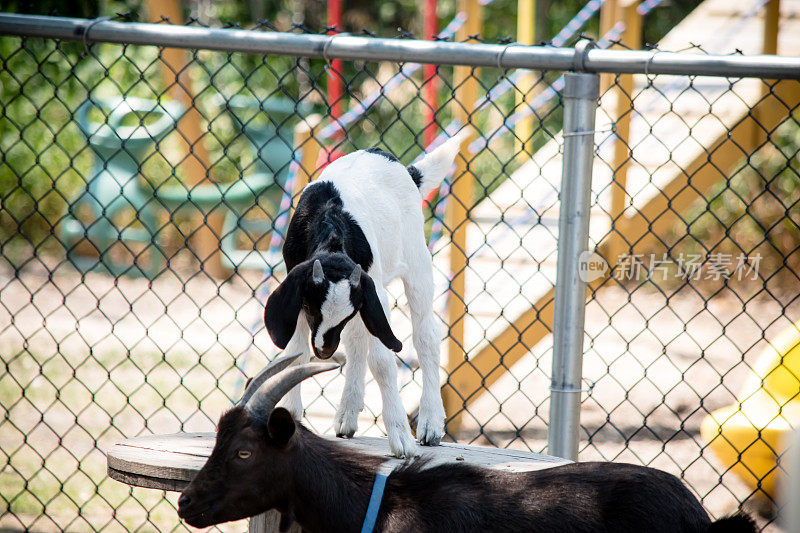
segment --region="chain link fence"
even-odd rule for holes
[[[546,451],[552,350],[552,324],[563,142],[562,72],[529,70],[524,76],[480,63],[468,68],[439,65],[432,79],[411,63],[348,60],[334,73],[327,59],[65,40],[39,37],[0,37],[0,199],[0,353],[5,369],[0,379],[1,528],[30,530],[179,529],[175,494],[129,487],[107,478],[104,451],[118,440],[146,433],[212,431],[219,415],[241,392],[245,381],[277,354],[262,326],[263,300],[282,277],[280,246],[293,196],[335,156],[378,145],[410,164],[428,145],[426,130],[454,132],[467,120],[478,132],[463,151],[458,168],[438,193],[424,202],[437,285],[435,305],[443,324],[443,390],[448,401],[449,437],[460,442]],[[763,476],[747,480],[745,454],[731,464],[711,448],[700,428],[709,413],[745,400],[746,383],[763,372],[761,350],[800,318],[797,296],[800,231],[800,82],[786,80],[642,74],[604,74],[597,118],[591,207],[590,250],[584,270],[590,290],[586,313],[580,459],[626,461],[658,467],[682,477],[714,517],[731,512],[750,500],[767,501],[775,495]],[[411,414],[422,389],[402,289],[393,283],[393,326],[406,347],[398,356],[402,397]],[[303,392],[308,426],[329,433],[343,378],[323,376]],[[370,381],[359,433],[381,435],[379,393]],[[329,121],[328,77],[343,79],[342,118]],[[441,97],[433,106],[419,95],[433,82]],[[483,99],[469,101],[470,87]]]

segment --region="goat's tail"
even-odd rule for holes
[[[468,132],[465,128],[460,133],[449,139],[430,153],[426,154],[422,160],[412,166],[418,171],[419,178],[415,180],[424,199],[429,192],[438,187],[451,168],[462,143],[467,136]],[[410,166],[408,171],[414,174]]]
[[[752,518],[746,514],[742,513],[738,513],[731,516],[723,518],[712,523],[708,529],[708,533],[756,533],[757,531],[756,525]]]

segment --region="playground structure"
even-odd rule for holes
[[[174,103],[161,105],[157,102],[129,97],[103,102],[86,101],[77,109],[76,122],[95,154],[95,161],[84,191],[71,201],[68,214],[62,222],[60,239],[72,262],[80,266],[86,261],[76,253],[82,238],[90,241],[94,252],[105,258],[107,269],[121,271],[130,270],[129,261],[119,264],[112,261],[112,248],[118,241],[138,243],[147,247],[149,258],[148,272],[153,275],[163,268],[163,259],[157,246],[149,246],[158,231],[157,217],[151,194],[146,193],[139,182],[139,171],[141,162],[154,145],[171,131],[184,110]],[[117,217],[127,210],[134,210],[134,215],[119,229],[115,224]],[[151,123],[126,125],[126,120],[137,119],[141,116],[150,119]],[[99,110],[104,119],[100,121],[89,119],[90,112]],[[130,219],[138,219],[144,228],[132,227]],[[84,224],[80,217],[82,210],[85,219],[91,221]],[[97,262],[90,259],[92,267]]]
[[[272,221],[247,220],[246,213],[260,202],[272,212],[278,212],[293,155],[294,135],[289,125],[298,106],[289,100],[274,99],[264,102],[238,95],[226,101],[220,98],[219,106],[228,110],[238,138],[248,143],[254,156],[254,163],[243,178],[228,184],[205,183],[189,187],[174,183],[155,185],[141,178],[142,167],[156,143],[172,131],[185,110],[174,102],[160,102],[129,97],[106,101],[89,99],[77,110],[76,120],[95,155],[94,168],[84,191],[70,202],[69,214],[60,226],[61,241],[73,264],[87,270],[102,266],[111,271],[155,277],[164,269],[166,255],[163,248],[161,213],[200,212],[207,216],[222,210],[225,214],[219,246],[223,265],[229,268],[264,268],[265,262],[254,249],[240,250],[236,241],[243,238],[253,243],[271,232]],[[130,256],[115,261],[113,248],[119,241],[138,243],[145,246],[132,262]],[[85,239],[91,246],[91,252],[100,258],[87,258],[78,253]],[[124,126],[125,121],[138,121],[140,114],[152,124]],[[116,224],[118,216],[132,210],[126,221]],[[99,111],[100,120],[89,120],[90,111]],[[143,228],[132,227],[130,220],[142,221]],[[143,265],[145,255],[150,257],[147,266]],[[126,244],[127,251],[133,252],[132,247]]]
[[[18,344],[33,353],[68,353],[89,346],[88,361],[102,356],[109,345],[136,366],[123,378],[108,372],[107,386],[122,388],[142,377],[142,384],[125,391],[126,403],[143,415],[144,427],[125,423],[125,431],[148,431],[207,430],[196,422],[206,412],[218,412],[240,389],[245,374],[253,374],[273,353],[260,328],[262,309],[253,295],[263,299],[280,272],[281,231],[286,226],[292,199],[305,183],[317,176],[329,149],[370,121],[355,123],[383,102],[394,104],[400,84],[411,89],[426,76],[422,63],[404,62],[392,72],[377,72],[383,90],[375,94],[353,94],[342,100],[341,114],[330,122],[305,114],[290,124],[293,152],[282,164],[287,173],[267,249],[239,249],[222,225],[228,211],[190,206],[205,186],[215,194],[225,194],[208,176],[209,159],[202,160],[203,118],[196,107],[209,95],[183,79],[195,67],[186,51],[170,48],[170,29],[160,24],[160,62],[174,65],[162,71],[163,86],[169,88],[171,98],[187,110],[175,127],[184,146],[175,151],[190,155],[180,161],[181,175],[188,177],[182,199],[183,210],[199,222],[200,230],[188,244],[200,265],[199,272],[172,277],[173,264],[153,280],[81,274],[44,262],[45,276],[54,287],[35,289],[30,273],[20,268],[19,281],[0,292],[0,303],[15,317],[5,329],[0,328],[0,338],[14,347]],[[453,109],[452,124],[436,124],[443,130],[450,126],[450,133],[489,114],[500,117],[465,146],[460,165],[435,204],[431,243],[438,271],[436,304],[446,326],[448,348],[443,390],[448,406],[450,433],[460,439],[487,439],[490,444],[521,446],[542,452],[538,423],[547,417],[539,412],[550,393],[538,374],[549,377],[548,336],[553,329],[554,293],[563,148],[572,137],[560,134],[557,126],[546,126],[550,141],[536,149],[525,142],[525,118],[536,119],[565,105],[560,93],[566,81],[556,75],[538,76],[529,95],[520,96],[531,70],[503,71],[488,88],[478,69],[497,69],[505,58],[521,56],[517,46],[478,45],[476,51],[505,50],[491,60],[457,68],[453,78],[439,65],[441,85],[455,90],[443,105]],[[672,228],[680,228],[686,208],[726,178],[726,168],[735,169],[739,160],[757,152],[760,142],[770,144],[776,125],[797,106],[797,82],[668,75],[659,69],[661,52],[648,55],[619,52],[622,68],[619,75],[603,74],[603,91],[594,126],[596,151],[594,159],[590,243],[613,266],[620,255],[631,255],[656,243]],[[764,27],[781,29],[771,35],[782,54],[795,54],[796,2],[782,1],[779,18],[775,18],[777,3],[756,2],[736,8],[709,0],[658,45],[663,50],[683,50],[689,33],[693,43],[719,53],[742,47],[746,54],[758,54],[773,41]],[[624,442],[623,449],[636,449],[634,458],[606,452],[605,442],[589,432],[589,442],[580,452],[593,458],[598,449],[604,459],[633,460],[651,464],[652,456],[636,448],[635,431],[653,431],[664,455],[674,441],[665,436],[646,408],[633,403],[642,381],[662,379],[664,359],[676,358],[671,340],[661,340],[652,353],[637,346],[635,326],[621,333],[625,361],[645,367],[645,379],[630,380],[607,363],[609,380],[620,380],[624,398],[603,395],[602,387],[588,381],[580,387],[588,391],[583,420],[593,420],[592,406],[598,406]],[[658,2],[622,5],[609,0],[589,3],[543,52],[556,58],[574,55],[574,49],[557,50],[576,37],[587,17],[596,16],[602,5],[599,48],[640,47],[635,38],[641,17]],[[501,160],[503,182],[480,202],[475,202],[475,178],[482,178],[477,157],[488,154],[505,156],[497,139],[514,132],[519,153]],[[711,455],[701,449],[701,462],[679,454],[665,468],[676,467],[698,494],[707,496],[715,482],[740,502],[747,495],[723,482],[723,470],[716,466],[709,476],[690,470]],[[340,379],[321,380],[303,390],[309,398],[306,416],[312,427],[325,432],[331,413],[327,402],[340,394]],[[480,32],[480,10],[492,8],[465,1],[443,32],[460,41]],[[729,374],[734,378],[746,373],[748,344],[729,352],[738,367],[720,370],[719,388],[730,389]],[[178,418],[179,427],[165,427],[141,402],[142,391],[152,391],[164,398],[147,401]],[[373,407],[381,404],[375,389],[367,385],[368,406],[360,425],[370,435],[381,433]],[[589,282],[593,302],[620,292],[607,275]],[[403,353],[405,397],[417,397],[414,361]],[[336,46],[351,39],[335,37],[327,48],[326,69],[333,69],[333,60],[350,61]],[[668,384],[659,391],[664,408],[680,414],[680,408],[670,403],[672,391],[688,392]],[[90,40],[115,42],[101,21],[91,26]],[[676,416],[663,424],[678,431],[691,432],[692,418]],[[399,335],[407,339],[402,298],[393,312]],[[626,413],[636,428],[632,437],[617,407],[626,401],[637,409]],[[174,385],[160,381],[163,368],[174,366],[179,379]],[[139,360],[146,349],[164,354],[153,367]],[[262,158],[256,156],[252,167],[244,169],[242,184],[258,174]],[[703,364],[710,360],[696,341],[688,355]],[[514,388],[528,411],[503,403]],[[719,397],[698,391],[705,408],[718,405]],[[82,382],[81,362],[69,360],[74,369],[71,383]],[[497,430],[496,420],[512,424],[511,437]],[[243,51],[230,42],[215,47],[234,54]],[[231,224],[238,233],[241,213],[232,208]],[[108,394],[97,392],[88,380],[95,402],[104,403]],[[42,302],[45,295],[64,306],[50,310]],[[209,277],[218,258],[224,279]],[[506,176],[506,165],[512,158],[522,167]],[[244,138],[256,154],[264,140]],[[103,407],[123,428],[118,409]],[[87,292],[98,295],[96,303],[75,297]],[[255,283],[250,270],[265,271],[261,283]],[[766,325],[759,323],[761,338],[773,338]],[[14,412],[8,418],[21,428],[26,427]],[[417,148],[402,155],[405,164],[417,153]],[[77,289],[62,288],[65,279],[77,283]],[[237,112],[233,108],[222,111],[226,117],[235,119]],[[570,63],[561,63],[551,70],[570,70]],[[676,379],[688,383],[691,369]],[[66,313],[69,319],[58,325],[56,318]],[[697,32],[697,28],[722,28],[712,32]],[[719,335],[726,339],[737,333],[729,330]],[[65,391],[55,403],[69,401]],[[514,98],[502,97],[510,91],[518,91]],[[43,376],[49,366],[38,363]],[[731,510],[711,507],[716,514]],[[215,108],[224,109],[228,104],[216,102]],[[85,314],[96,305],[99,313]],[[187,423],[184,413],[195,412]],[[489,403],[497,398],[500,410]],[[413,412],[414,404],[407,402],[406,409]],[[17,307],[8,300],[24,302]],[[196,378],[206,372],[211,378]],[[272,206],[279,198],[268,198]],[[698,43],[698,34],[707,39]]]
[[[793,431],[797,430],[800,423],[800,325],[793,325],[768,344],[757,360],[752,374],[738,393],[738,403],[714,411],[704,419],[701,429],[703,437],[723,464],[731,469],[766,500],[777,499],[777,485],[786,482],[786,473],[782,470],[781,459],[788,450]]]

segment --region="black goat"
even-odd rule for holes
[[[434,532],[479,531],[645,533],[709,532],[754,533],[755,525],[747,515],[735,515],[712,523],[696,498],[676,477],[656,469],[626,464],[602,463],[575,463],[532,472],[518,473],[483,469],[463,464],[428,465],[424,458],[406,463],[389,474],[375,528],[379,531],[427,531]],[[191,526],[202,527],[253,516],[274,508],[282,512],[282,531],[295,519],[308,532],[361,531],[377,470],[385,459],[358,453],[318,436],[297,423],[286,409],[273,407],[284,393],[309,375],[337,367],[329,364],[308,364],[284,369],[293,358],[282,358],[249,386],[242,403],[221,416],[216,443],[209,460],[179,498],[179,515]]]

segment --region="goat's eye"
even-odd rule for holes
[[[241,459],[246,459],[250,458],[251,454],[251,451],[247,450],[239,450],[238,453],[238,457]]]

